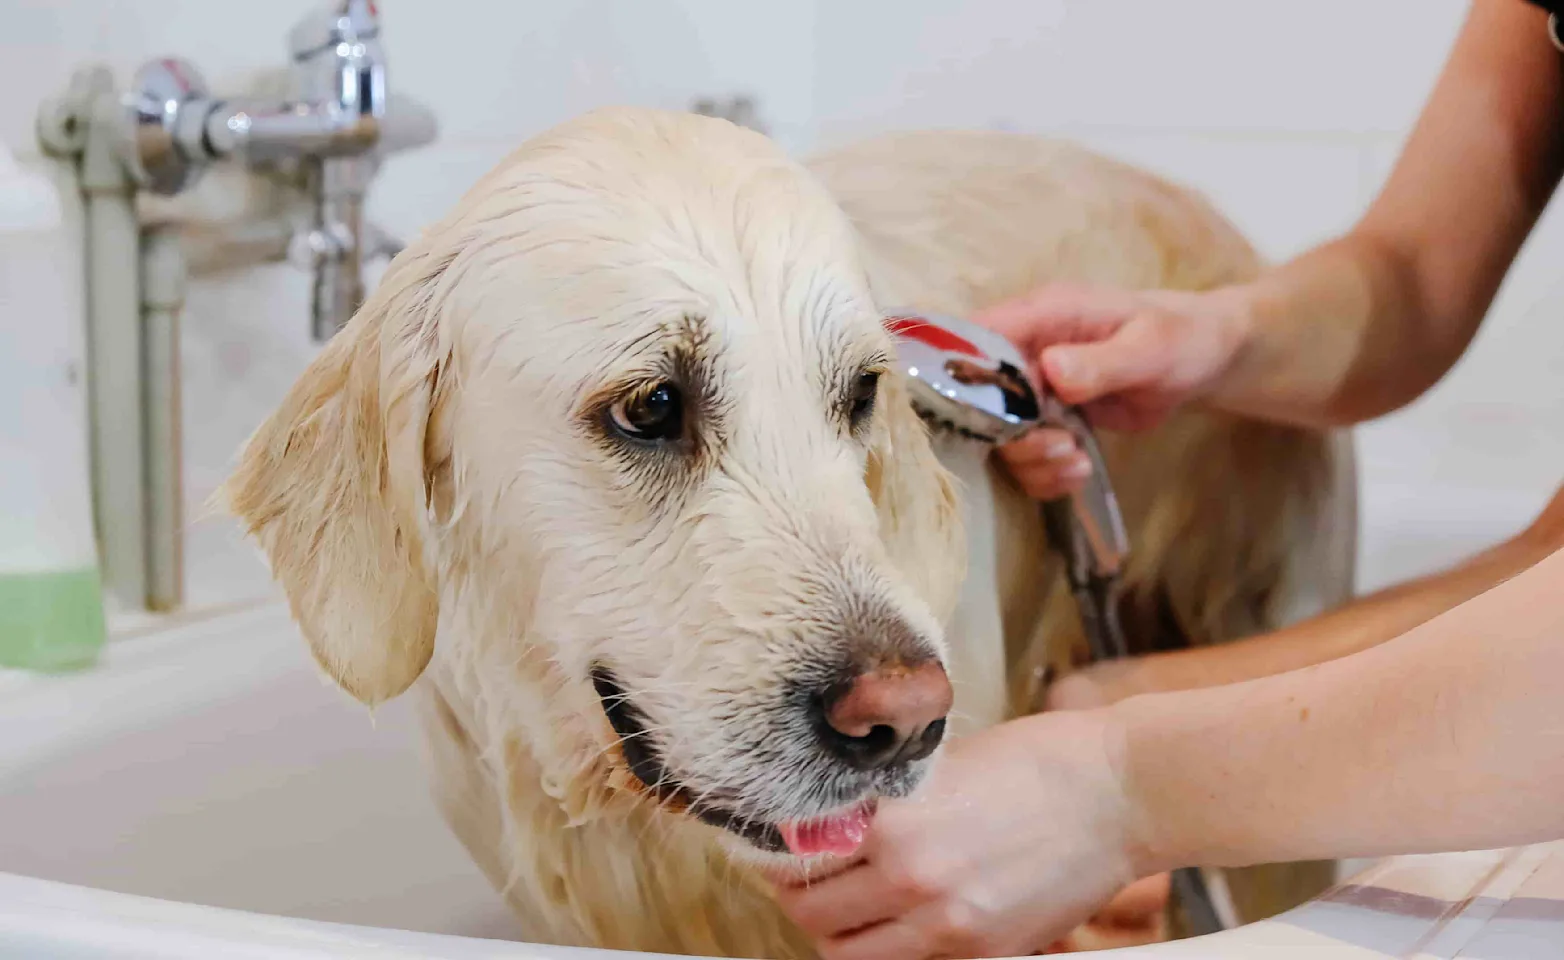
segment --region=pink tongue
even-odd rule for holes
[[[872,814],[868,806],[861,806],[845,813],[813,820],[779,824],[779,829],[790,853],[800,856],[827,854],[843,857],[850,855],[860,846],[868,829]]]

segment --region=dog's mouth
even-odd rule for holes
[[[863,801],[846,810],[807,820],[772,822],[746,817],[726,807],[704,792],[698,797],[670,773],[654,739],[650,736],[647,718],[622,687],[611,670],[601,666],[592,669],[592,681],[603,710],[618,739],[619,749],[630,772],[658,801],[669,808],[686,812],[703,822],[732,833],[764,852],[805,857],[821,855],[847,856],[861,844],[875,809],[873,800]]]

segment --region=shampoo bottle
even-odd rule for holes
[[[73,209],[46,174],[22,166],[0,145],[0,665],[51,671],[86,666],[95,660],[106,638],[105,621],[91,512],[80,248],[71,235],[80,226],[66,215]]]

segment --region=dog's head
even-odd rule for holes
[[[838,849],[875,798],[910,791],[939,741],[950,699],[940,624],[955,602],[962,561],[954,491],[909,406],[845,219],[825,191],[758,134],[695,115],[619,110],[590,114],[529,143],[478,184],[454,212],[399,256],[368,303],[323,352],[245,449],[227,498],[265,548],[318,661],[349,693],[370,704],[402,693],[436,653],[465,678],[480,713],[527,730],[546,783],[616,772],[644,796],[725,830],[734,850],[809,853]]]

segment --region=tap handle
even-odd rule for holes
[[[290,53],[294,61],[303,61],[326,49],[341,43],[352,43],[370,40],[378,37],[379,27],[378,11],[373,0],[331,0],[333,1],[307,14],[297,22],[290,31],[288,40]]]
[[[426,145],[438,138],[438,123],[434,112],[412,97],[393,92],[388,94],[385,113],[381,121],[379,138],[374,152],[380,157]]]
[[[205,121],[212,104],[207,84],[192,63],[169,57],[146,62],[136,73],[120,105],[117,153],[134,183],[156,194],[173,195],[191,186],[203,172],[207,159],[201,148]]]

